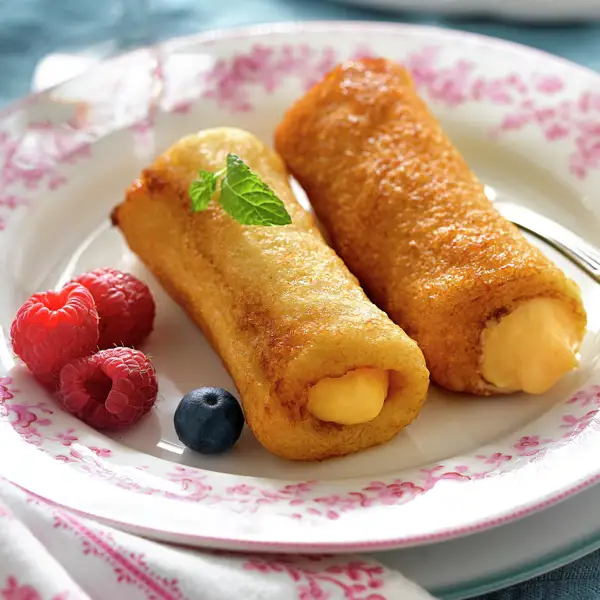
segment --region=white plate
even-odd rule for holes
[[[598,75],[542,53],[483,37],[419,27],[389,25],[315,23],[206,34],[123,56],[47,93],[32,97],[5,113],[0,122],[0,217],[5,224],[0,236],[0,311],[3,405],[0,446],[0,473],[42,496],[85,513],[156,538],[207,546],[285,551],[350,551],[401,547],[447,539],[499,525],[551,505],[600,479],[600,369],[599,363],[600,289],[570,264],[546,249],[581,286],[589,317],[589,333],[582,349],[582,365],[545,396],[484,399],[453,396],[433,388],[421,417],[390,443],[358,455],[319,464],[292,464],[267,454],[247,430],[231,454],[212,459],[184,451],[171,425],[174,407],[185,392],[205,384],[233,389],[232,382],[205,340],[126,248],[118,232],[109,228],[107,215],[142,168],[171,142],[195,129],[226,124],[248,128],[268,141],[286,106],[339,60],[372,52],[406,62],[418,86],[473,167],[496,193],[547,213],[590,240],[597,239],[599,218],[600,150]],[[74,274],[103,264],[129,270],[148,280],[159,305],[156,329],[144,349],[153,356],[159,375],[160,397],[154,412],[128,433],[108,437],[90,429],[57,408],[14,360],[5,338],[16,310],[32,291],[60,285]]]
[[[441,600],[462,600],[508,587],[568,564],[600,548],[600,485],[595,485],[572,498],[548,509],[502,527],[454,540],[413,548],[377,553],[376,559],[424,587]]]
[[[596,0],[443,0],[336,0],[341,3],[347,3],[363,7],[367,9],[379,8],[387,10],[400,11],[414,10],[420,12],[433,12],[451,15],[460,15],[472,17],[502,17],[526,21],[538,21],[542,22],[561,21],[567,19],[579,21],[600,17],[600,6]]]

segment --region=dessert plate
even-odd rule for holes
[[[157,539],[219,548],[309,552],[373,550],[435,542],[494,527],[557,503],[600,480],[600,290],[598,285],[548,246],[542,247],[581,286],[590,326],[581,353],[581,366],[545,395],[478,398],[450,394],[433,387],[420,418],[387,445],[349,457],[316,464],[286,462],[267,453],[246,429],[231,454],[204,458],[183,448],[173,431],[173,412],[182,395],[197,386],[235,388],[209,344],[133,256],[107,217],[142,168],[176,139],[197,129],[220,125],[244,127],[268,141],[288,105],[338,61],[358,56],[381,55],[404,62],[411,70],[418,88],[495,199],[520,203],[559,222],[590,242],[598,242],[600,166],[600,78],[592,72],[531,49],[473,35],[405,25],[312,23],[209,33],[120,56],[59,87],[26,99],[0,116],[0,454],[0,474],[41,496],[91,516]],[[34,291],[60,286],[73,275],[98,266],[113,266],[137,274],[149,284],[157,302],[157,327],[143,350],[152,356],[159,375],[160,394],[155,410],[130,431],[108,435],[94,431],[60,409],[15,360],[8,341],[10,324],[20,304]]]

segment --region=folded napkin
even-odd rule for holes
[[[353,556],[301,556],[240,554],[194,550],[155,542],[105,526],[56,506],[0,478],[0,599],[5,600],[201,600],[421,600],[433,598],[426,591],[370,558]]]

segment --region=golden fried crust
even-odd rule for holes
[[[334,247],[372,299],[421,346],[434,381],[452,390],[488,394],[496,391],[480,377],[481,331],[489,319],[505,314],[527,299],[545,296],[562,300],[575,315],[582,337],[587,321],[577,286],[497,212],[485,196],[483,187],[418,95],[405,68],[384,59],[367,59],[338,66],[289,110],[277,129],[274,145],[307,194],[333,240]]]
[[[260,442],[272,452],[285,458],[315,460],[344,455],[387,441],[416,417],[426,394],[429,379],[423,356],[417,345],[381,311],[370,302],[343,263],[325,243],[308,213],[297,203],[288,184],[287,174],[280,158],[249,133],[230,128],[210,130],[183,139],[166,152],[129,188],[125,201],[113,211],[113,222],[121,229],[129,245],[203,331],[218,352],[237,385],[248,424]],[[216,170],[224,165],[227,152],[235,152],[275,190],[292,216],[293,224],[285,227],[244,227],[224,213],[215,201],[203,213],[191,213],[187,188],[199,169]],[[380,415],[369,423],[351,426],[320,422],[306,411],[307,388],[326,376],[339,376],[354,368],[368,366],[392,370],[390,394]]]

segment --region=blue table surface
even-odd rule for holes
[[[117,37],[123,47],[140,42],[129,34],[135,30],[120,15],[124,7],[134,12],[145,3],[151,8],[145,26],[146,35],[153,41],[195,33],[203,30],[261,23],[297,20],[358,20],[391,21],[427,24],[486,34],[540,48],[600,71],[600,23],[585,22],[566,25],[537,25],[478,19],[454,18],[405,12],[400,14],[353,7],[325,0],[231,0],[224,2],[208,0],[13,0],[3,0],[0,4],[0,107],[28,93],[34,69],[39,60],[50,52],[76,50]],[[600,552],[596,552],[572,564],[522,584],[484,596],[479,600],[595,600],[600,598]]]

